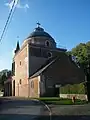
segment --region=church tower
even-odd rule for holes
[[[30,85],[29,87],[30,78],[33,74],[40,70],[41,68],[47,64],[53,59],[57,57],[61,51],[64,52],[67,50],[65,49],[60,49],[56,47],[56,43],[54,39],[51,36],[51,35],[46,32],[40,25],[40,23],[37,23],[37,26],[31,34],[24,40],[22,46],[21,44],[21,48],[19,45],[19,41],[18,40],[17,44],[14,57],[13,59],[12,68],[13,73],[12,90],[12,94],[16,96],[30,96],[30,93],[28,92]]]
[[[34,30],[27,38],[24,42],[24,43],[27,42],[28,42],[29,46],[29,63],[28,61],[29,67],[29,77],[40,69],[42,65],[46,63],[47,61],[47,60],[51,59],[56,56],[58,49],[56,48],[56,44],[55,40],[50,36],[52,35],[50,35],[46,32],[45,31],[41,26],[40,28],[40,23],[37,23],[37,26]],[[62,51],[67,51],[64,49],[62,49]]]
[[[19,41],[17,41],[17,43],[16,48],[14,52],[15,52],[15,54],[20,50]]]

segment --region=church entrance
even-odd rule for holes
[[[13,96],[15,96],[15,79],[13,82]]]

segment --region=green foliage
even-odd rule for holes
[[[67,55],[71,55],[73,53],[71,51],[67,51]]]
[[[60,88],[60,93],[63,94],[85,94],[85,88],[83,84],[81,83],[79,84],[69,85],[69,84],[64,86]]]
[[[86,65],[87,64],[88,56],[87,48],[86,44],[83,44],[81,43],[77,46],[75,46],[77,47],[72,49],[72,53],[75,57],[76,55],[79,61],[82,65]]]
[[[79,62],[82,66],[83,68],[87,68],[86,67],[88,63],[89,60],[90,62],[90,41],[88,42],[85,44],[86,43],[81,43],[74,48],[70,51],[67,52],[68,55],[72,55],[77,56],[77,58]]]
[[[6,69],[4,71],[3,69],[0,73],[0,89],[1,91],[4,87],[4,80],[5,82],[8,78],[9,77],[11,76],[11,71]]]

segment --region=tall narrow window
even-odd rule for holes
[[[34,88],[34,83],[35,82],[31,81],[31,88]]]
[[[21,62],[20,60],[20,64],[21,66]]]
[[[12,65],[12,75],[15,75],[15,62],[13,62]]]
[[[20,78],[19,83],[20,85],[22,82]]]
[[[48,48],[50,46],[50,42],[47,40],[45,43],[45,44]]]

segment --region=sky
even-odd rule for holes
[[[18,4],[15,11],[11,21],[0,44],[0,70],[7,69],[11,69],[12,60],[13,56],[13,52],[15,49],[17,41],[19,40],[21,46],[22,43],[29,34],[33,31],[36,26],[36,23],[39,21],[41,24],[41,28],[42,26],[45,30],[47,32],[54,38],[57,44],[57,47],[63,47],[68,49],[66,50],[70,50],[78,44],[82,42],[83,43],[85,43],[89,41],[90,39],[90,0],[19,0]],[[8,16],[12,5],[13,0],[0,0],[0,36],[1,34]]]

